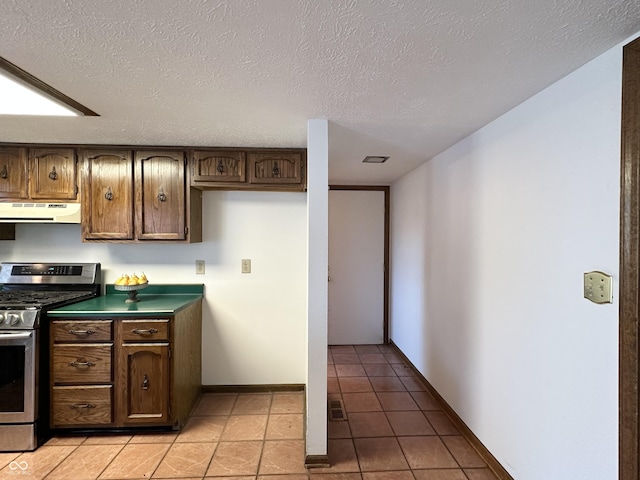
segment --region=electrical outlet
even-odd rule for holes
[[[608,303],[612,303],[612,277],[602,272],[597,271],[593,271],[584,274],[584,297],[592,302],[600,304]]]
[[[242,259],[242,270],[241,268],[242,273],[251,273],[251,259]]]
[[[203,260],[196,260],[195,263],[195,273],[198,274],[205,274],[205,261]]]

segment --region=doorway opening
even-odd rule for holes
[[[380,325],[380,333],[368,338],[378,338],[381,340],[374,342],[386,344],[389,342],[389,320],[388,316],[389,308],[389,241],[390,219],[390,186],[362,186],[340,185],[331,185],[329,188],[331,197],[331,191],[338,192],[350,192],[354,193],[361,192],[365,194],[368,192],[378,192],[383,196],[379,211],[381,218],[377,226],[375,226],[375,222],[372,230],[382,237],[373,239],[379,246],[378,253],[373,253],[374,257],[380,255],[380,259],[375,258],[373,268],[370,272],[376,277],[379,268],[379,272],[382,276],[381,282],[382,284],[378,286],[380,291],[370,292],[374,299],[382,310],[380,317],[382,321],[382,325]],[[334,267],[331,266],[332,260],[331,246],[336,234],[335,228],[341,228],[336,226],[336,222],[332,222],[330,212],[329,229],[329,244],[330,254],[328,280],[330,282],[329,291],[329,328],[331,333],[332,323],[332,315],[336,315],[336,311],[332,310],[332,292],[338,291],[340,299],[337,303],[342,305],[347,304],[352,301],[345,293],[342,289],[338,290],[338,283],[340,274],[337,267],[344,268],[346,265],[335,265],[336,260],[334,255]],[[368,292],[361,289],[358,295],[354,296],[353,301],[361,303],[368,294]],[[358,343],[367,343],[367,341],[359,342],[354,342],[353,337],[345,338],[343,343],[351,344]],[[349,215],[357,215],[357,212],[343,212],[340,213],[345,215],[344,222],[349,222]],[[351,274],[358,274],[366,276],[368,274],[351,271],[350,274],[352,286],[357,276],[351,278]],[[363,248],[368,246],[367,238],[360,239],[360,244]],[[347,309],[351,315],[353,305],[348,305]],[[330,332],[329,337],[329,344],[332,344],[332,336]],[[370,263],[366,260],[361,260],[361,264],[365,264]],[[351,324],[351,332],[357,327]],[[347,328],[343,331],[348,332],[350,328]],[[330,283],[333,277],[334,283]],[[356,234],[363,233],[355,231]],[[368,264],[364,266],[368,269]],[[336,300],[335,293],[333,299]],[[376,264],[379,261],[381,265]],[[377,213],[373,214],[377,217]],[[381,295],[382,298],[377,298]]]

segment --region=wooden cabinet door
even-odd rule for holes
[[[31,149],[29,157],[30,172],[29,179],[29,195],[31,199],[72,200],[77,200],[77,175],[75,150],[70,148],[63,149],[53,148],[45,149]]]
[[[136,237],[140,240],[184,240],[186,236],[185,210],[185,156],[183,151],[137,151],[135,155],[136,173]]]
[[[169,422],[170,375],[169,368],[169,343],[151,343],[145,344],[135,343],[129,344],[123,343],[121,347],[118,379],[120,400],[118,404],[118,423],[124,425],[146,424],[144,425],[165,424]]]
[[[27,148],[0,147],[0,198],[5,199],[14,199],[19,200],[28,198],[27,185]]]
[[[246,176],[246,156],[245,152],[239,151],[206,151],[194,151],[192,157],[193,172],[192,175],[192,183],[195,187],[200,184],[208,182],[217,183],[225,183],[229,182],[234,183],[245,182]]]
[[[302,171],[302,153],[277,153],[251,153],[249,156],[249,164],[250,168],[249,183],[254,184],[281,185],[302,184],[303,180]]]
[[[133,164],[131,151],[105,150],[88,150],[83,153],[84,159],[82,221],[83,238],[89,240],[132,240],[134,235],[133,222]]]

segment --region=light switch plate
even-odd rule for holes
[[[251,259],[242,259],[241,265],[242,265],[241,269],[242,273],[251,273]]]
[[[587,299],[599,304],[612,303],[612,277],[602,272],[597,271],[593,271],[584,274],[584,297]]]
[[[205,261],[203,260],[196,260],[195,263],[196,274],[205,274]]]

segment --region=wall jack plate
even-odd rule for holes
[[[242,259],[241,264],[241,269],[242,273],[251,273],[251,259]]]
[[[612,303],[612,277],[602,272],[597,271],[593,271],[584,274],[584,297],[593,302],[599,304]]]

